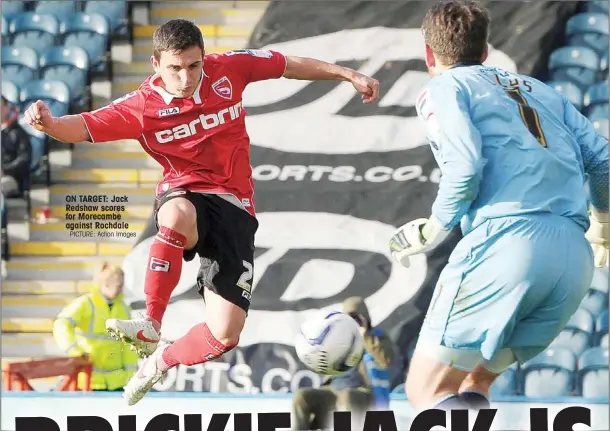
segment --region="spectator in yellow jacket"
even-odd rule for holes
[[[71,357],[83,356],[93,364],[93,372],[91,380],[91,389],[98,391],[120,391],[129,379],[137,369],[138,359],[137,354],[122,343],[111,338],[107,333],[105,327],[106,320],[110,318],[119,319],[131,319],[131,308],[124,303],[123,290],[124,276],[123,271],[119,267],[105,263],[101,269],[97,281],[97,285],[88,293],[77,298],[61,311],[54,323],[53,332],[55,341],[66,354]],[[79,389],[84,388],[85,380],[85,375],[81,373],[78,380]]]

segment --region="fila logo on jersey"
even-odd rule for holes
[[[151,257],[150,262],[150,269],[151,271],[160,272],[169,272],[170,264],[168,261],[154,257]]]
[[[179,125],[173,128],[156,132],[155,136],[158,142],[162,144],[171,142],[177,140],[184,139],[197,134],[199,131],[198,123],[204,130],[208,130],[236,119],[241,116],[242,110],[241,101],[234,105],[221,110],[217,113],[203,114],[189,123]]]
[[[158,111],[158,115],[159,117],[163,117],[173,115],[178,114],[180,111],[179,107],[172,107],[168,108],[162,109]]]
[[[215,93],[222,98],[230,100],[232,97],[232,85],[229,79],[225,76],[224,76],[212,84],[212,88]]]

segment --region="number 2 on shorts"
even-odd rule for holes
[[[241,288],[246,292],[251,293],[251,281],[253,277],[253,265],[245,260],[242,261],[245,271],[241,275],[237,282],[237,286]]]

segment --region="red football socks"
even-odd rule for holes
[[[150,250],[148,266],[145,279],[145,287],[147,315],[151,319],[156,330],[159,331],[161,323],[172,293],[180,280],[183,258],[183,251],[186,244],[186,237],[183,235],[169,228],[161,226],[155,238]]]
[[[158,358],[157,363],[159,370],[164,371],[179,364],[187,365],[188,366],[206,362],[217,358],[236,346],[226,346],[218,341],[213,335],[206,324],[202,323],[191,328],[187,334],[168,346]]]

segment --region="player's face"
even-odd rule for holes
[[[171,94],[180,97],[190,97],[194,92],[201,78],[203,63],[203,51],[198,47],[192,47],[179,52],[162,51],[158,61],[152,56],[151,61],[155,72],[160,75],[162,80],[165,85],[165,90]]]

